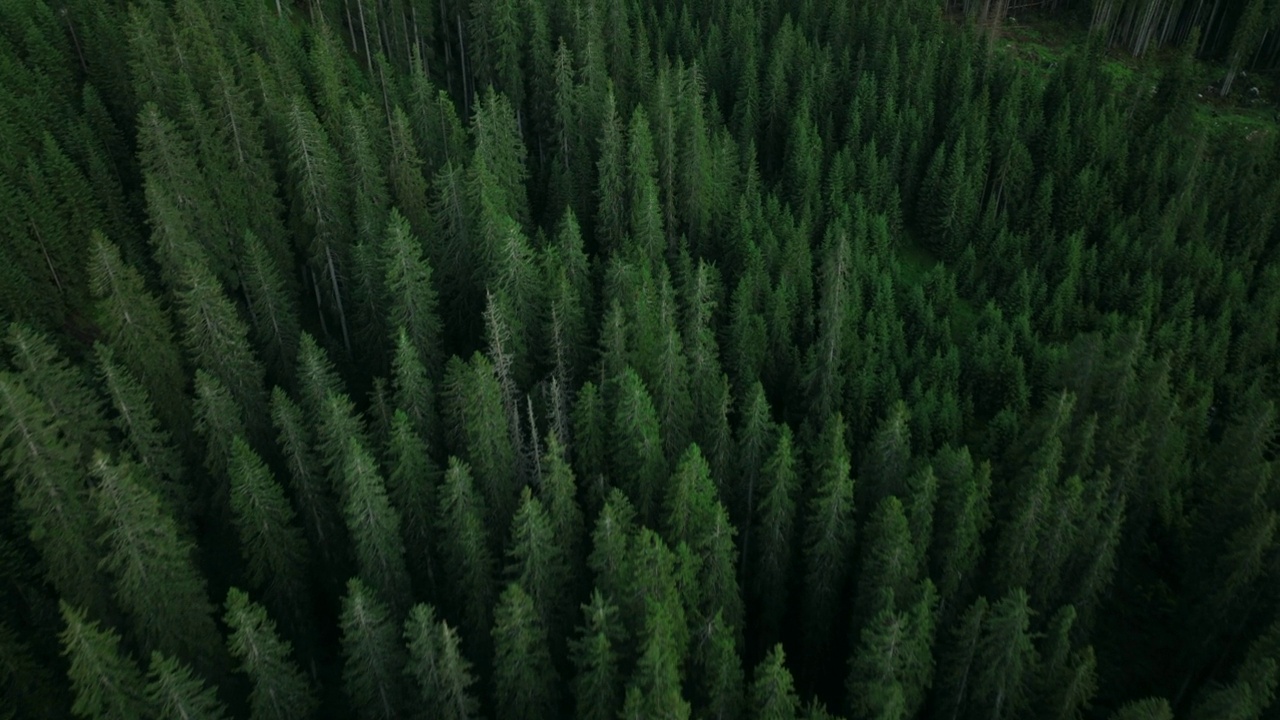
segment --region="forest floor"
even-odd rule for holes
[[[1223,97],[1216,92],[1226,72],[1224,63],[1201,60],[1196,83],[1185,89],[1189,96],[1194,96],[1196,120],[1204,125],[1211,135],[1234,136],[1251,141],[1261,135],[1280,131],[1280,77],[1275,73],[1242,73],[1234,83],[1231,95]],[[1009,17],[1002,29],[1001,45],[1006,51],[1014,53],[1035,73],[1044,75],[1071,50],[1085,42],[1086,36],[1076,23],[1044,15],[1031,14],[1018,17]],[[1124,50],[1116,48],[1108,51],[1103,70],[1114,79],[1135,89],[1153,87],[1173,50],[1158,51],[1137,59]]]

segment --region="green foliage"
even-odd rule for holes
[[[594,590],[589,603],[581,606],[585,624],[579,627],[578,636],[570,642],[570,653],[575,672],[573,682],[576,716],[585,720],[610,720],[618,715],[622,700],[621,689],[620,651],[626,639],[622,622],[618,618],[618,609],[598,590]]]
[[[109,628],[102,628],[99,622],[88,620],[82,612],[63,602],[59,605],[66,628],[60,635],[64,655],[69,659],[68,675],[75,695],[72,711],[78,717],[100,720],[115,717],[145,718],[153,716],[152,707],[145,693],[144,681],[141,670],[132,658],[121,653],[119,636]]]
[[[509,584],[499,599],[495,608],[492,635],[495,647],[493,680],[496,709],[500,716],[532,720],[550,716],[557,703],[556,689],[557,678],[550,654],[546,625],[539,615],[534,599],[524,591],[519,581]]]
[[[248,697],[250,716],[254,720],[294,720],[309,717],[319,705],[313,689],[292,657],[293,649],[289,642],[278,636],[275,623],[268,617],[265,608],[249,599],[245,592],[233,587],[227,593],[224,620],[230,631],[226,645],[237,664],[237,669],[249,677],[252,689]]]
[[[1057,3],[1015,21],[1001,3],[553,2],[510,0],[260,2],[0,0],[0,323],[0,685],[13,697],[0,716],[305,718],[313,716],[831,718],[830,706],[863,718],[1269,717],[1276,692],[1276,408],[1280,156],[1270,118],[1280,3]],[[205,593],[234,585],[225,610],[234,679]]]
[[[242,437],[236,436],[232,441],[230,465],[230,508],[240,541],[241,553],[246,565],[246,579],[253,589],[262,593],[273,608],[293,614],[303,607],[306,588],[305,575],[308,553],[302,534],[296,526],[294,513],[281,487],[270,470]]]
[[[405,708],[404,685],[402,675],[405,664],[405,651],[400,641],[399,624],[393,620],[386,603],[380,600],[375,593],[356,577],[348,581],[340,619],[343,656],[343,685],[348,700],[359,718],[393,718],[402,716]]]
[[[220,647],[204,578],[193,561],[194,543],[182,535],[177,524],[156,495],[139,478],[147,471],[126,461],[115,461],[99,452],[92,459],[91,471],[97,483],[94,494],[98,522],[104,531],[100,539],[106,551],[102,564],[114,578],[114,597],[130,619],[138,640],[143,647],[193,663],[205,670],[218,667],[220,654],[213,649]]]
[[[416,701],[422,704],[417,716],[450,720],[468,720],[479,716],[479,704],[475,698],[473,688],[475,680],[470,663],[462,653],[461,642],[456,629],[443,620],[437,622],[433,607],[419,603],[412,608],[406,621],[404,635],[410,656],[405,673],[414,679],[418,692]]]
[[[217,698],[215,688],[209,687],[186,666],[158,652],[153,652],[150,661],[149,680],[146,691],[147,698],[161,718],[190,718],[194,720],[225,720],[228,716],[226,708]]]

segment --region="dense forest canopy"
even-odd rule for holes
[[[1275,716],[1280,670],[1280,502],[1276,450],[1280,380],[1280,149],[1276,132],[1210,133],[1194,112],[1197,42],[1180,42],[1152,88],[1105,72],[1106,45],[1134,41],[1122,24],[1141,9],[1238,56],[1230,68],[1273,62],[1279,3],[1151,0],[1047,3],[1078,18],[1082,40],[1055,66],[1031,68],[996,43],[1009,1],[582,0],[0,0],[0,718],[722,718],[1242,720]]]

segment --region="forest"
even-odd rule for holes
[[[1029,65],[1000,40],[1010,0],[0,0],[0,718],[172,719],[999,720],[1259,720],[1280,717],[1280,417],[1280,128],[1210,133],[1197,109],[1204,57],[1256,77],[1276,64],[1280,1],[1116,0],[1041,3],[1078,26],[1080,39],[1049,67]],[[1150,44],[1159,79],[1136,82],[1106,70],[1113,53],[1135,54]]]

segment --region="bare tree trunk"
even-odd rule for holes
[[[464,114],[469,122],[471,116],[470,109],[471,91],[473,88],[473,80],[468,72],[465,49],[465,42],[463,32],[463,27],[460,13],[456,17],[459,45],[460,59],[463,87]]]
[[[352,355],[347,322],[337,279],[331,248],[326,247],[326,253],[328,273],[331,283],[335,301],[337,308],[343,337],[344,347],[348,355]]]

